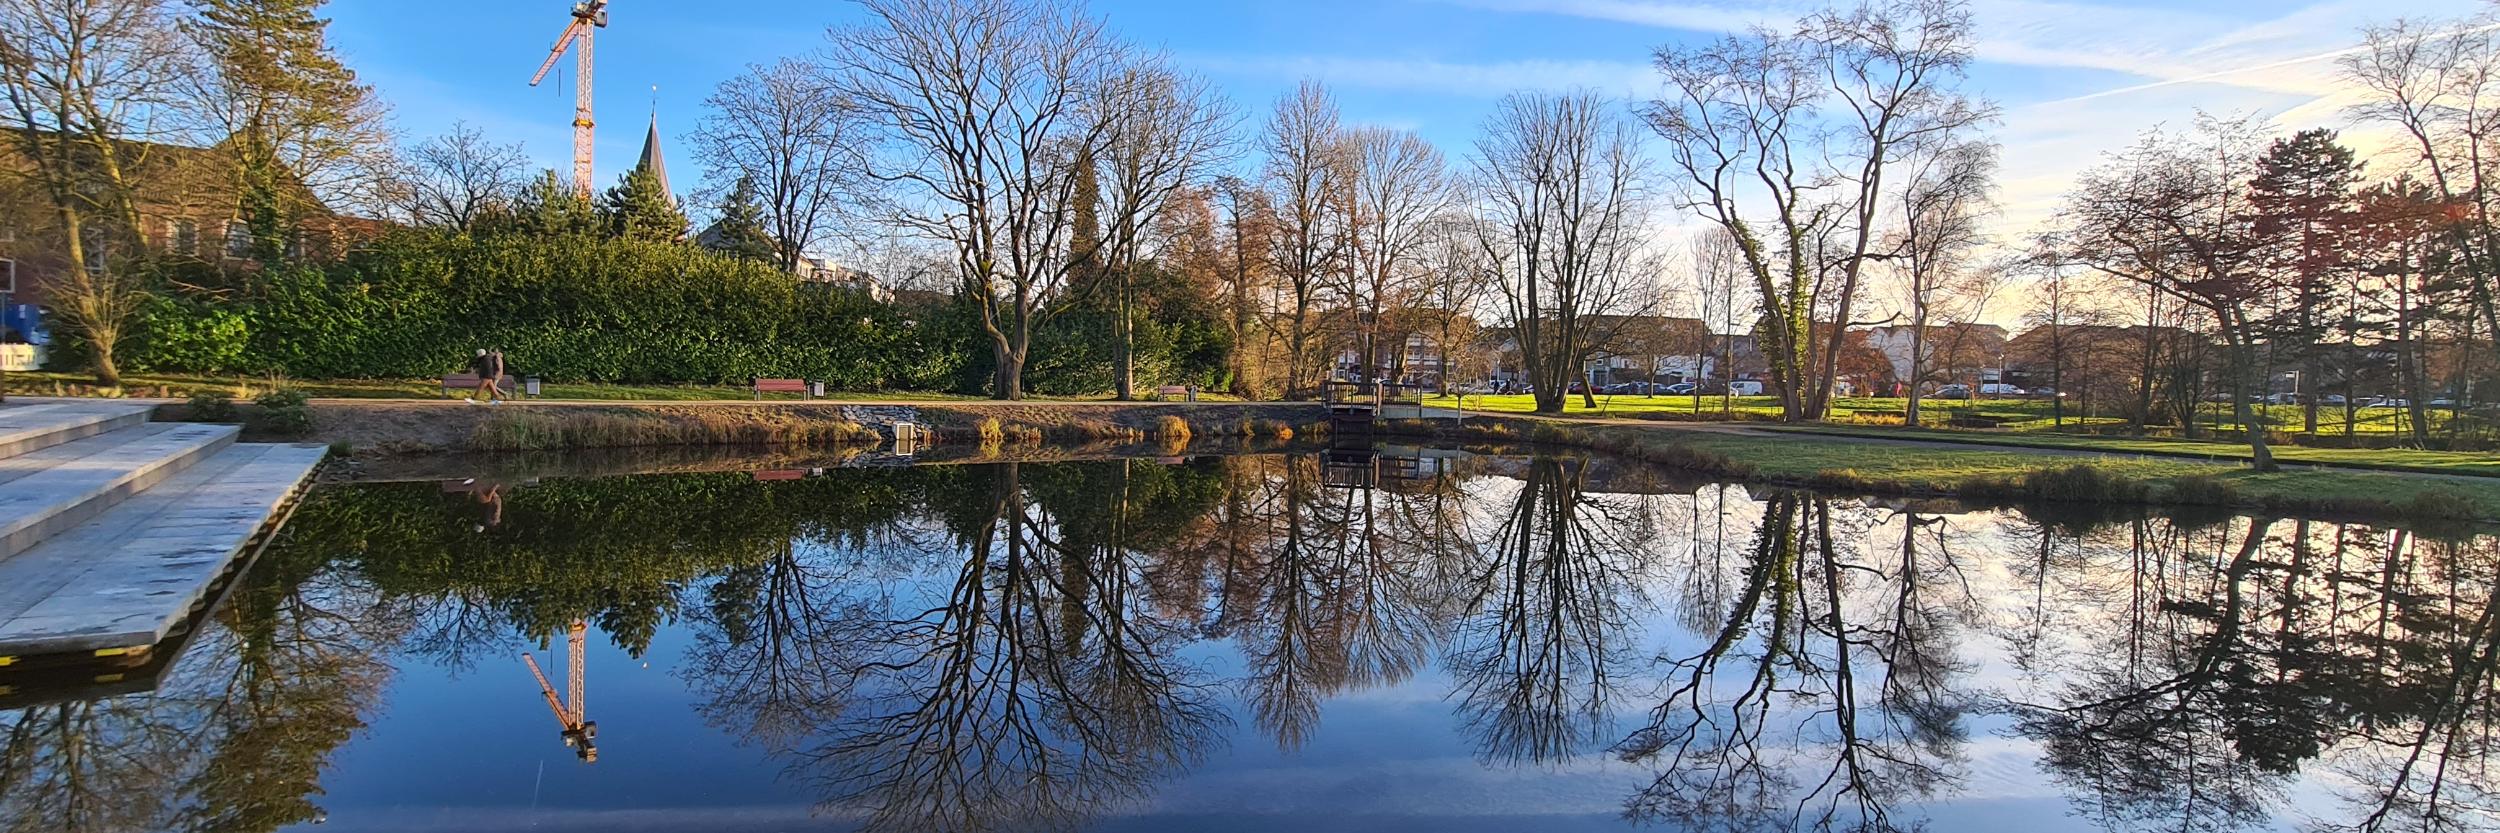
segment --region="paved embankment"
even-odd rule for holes
[[[21,656],[71,653],[124,654],[145,650],[182,624],[323,459],[325,447],[305,444],[238,444],[236,426],[147,422],[149,405],[100,400],[13,400],[0,407],[0,666],[14,665]]]

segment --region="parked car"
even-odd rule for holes
[[[1606,386],[1602,389],[1602,393],[1618,395],[1649,395],[1658,388],[1654,383],[1636,381],[1613,384]]]
[[[1759,396],[1763,394],[1764,388],[1762,383],[1758,381],[1735,381],[1728,383],[1727,391],[1738,396]]]
[[[1952,400],[1966,400],[1972,398],[1971,389],[1966,385],[1953,384],[1939,387],[1925,398]]]
[[[2327,405],[2342,406],[2348,404],[2348,399],[2344,395],[2338,394],[2327,394],[2318,397],[2318,403],[2322,405]]]
[[[1661,389],[1662,393],[1673,395],[1695,395],[1698,391],[1698,387],[1693,383],[1687,382],[1668,385]]]
[[[2267,395],[2262,400],[2265,404],[2282,405],[2298,405],[2303,404],[2305,400],[2302,394],[2294,392],[2281,392]]]
[[[2042,386],[2028,389],[2026,395],[2033,398],[2061,398],[2065,395],[2052,387]]]
[[[1980,386],[1979,391],[1982,395],[1997,396],[2025,396],[2025,390],[2015,385],[2003,383],[1985,383]]]
[[[2411,406],[2408,399],[2381,396],[2368,399],[2361,403],[2361,407],[2368,408],[2403,408]]]

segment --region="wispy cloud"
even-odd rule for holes
[[[1252,56],[1182,55],[1181,61],[1209,73],[1289,78],[1315,78],[1336,86],[1423,92],[1490,98],[1521,89],[1551,90],[1585,88],[1622,96],[1647,89],[1655,84],[1654,72],[1646,62],[1525,60],[1481,63],[1463,63],[1436,60],[1323,56]]]

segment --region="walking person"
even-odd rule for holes
[[[478,397],[483,396],[485,405],[499,405],[503,394],[499,382],[503,372],[503,363],[501,353],[480,347],[472,361],[471,370],[478,378],[476,392],[468,401],[474,404],[481,404]]]

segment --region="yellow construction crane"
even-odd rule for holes
[[[541,670],[531,653],[523,652],[522,658],[542,689],[542,693],[561,726],[561,737],[568,748],[574,749],[577,756],[586,763],[595,763],[597,756],[595,745],[598,724],[584,717],[584,663],[586,636],[586,623],[576,619],[568,628],[567,651],[567,689],[565,698],[560,698],[547,677]]]
[[[608,26],[607,0],[585,0],[574,4],[571,14],[573,19],[561,34],[548,56],[531,80],[530,85],[537,86],[546,76],[568,47],[577,45],[576,109],[574,123],[574,184],[578,194],[586,200],[591,195],[594,123],[592,115],[593,63],[593,31]]]

